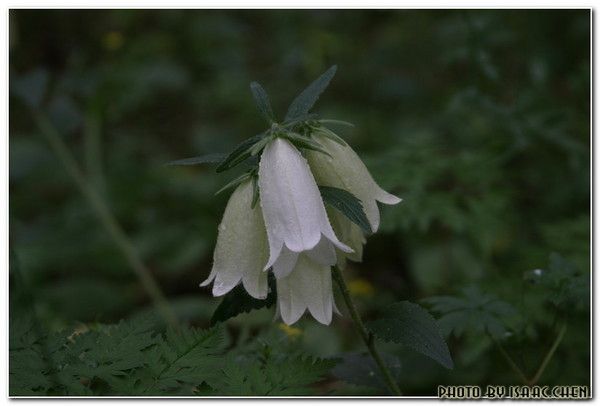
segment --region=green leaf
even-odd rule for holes
[[[214,153],[188,158],[171,161],[165,164],[167,166],[186,166],[202,164],[209,164],[220,163],[226,158],[226,154],[220,153]]]
[[[285,117],[285,122],[291,121],[307,114],[314,105],[322,92],[326,89],[337,70],[337,66],[335,64],[313,82],[295,98],[289,107]]]
[[[345,190],[333,187],[323,186],[319,186],[323,201],[338,210],[343,214],[351,221],[356,224],[367,234],[373,233],[372,232],[370,224],[363,209],[362,202],[352,194]]]
[[[254,145],[265,137],[265,133],[262,133],[247,139],[238,145],[219,165],[216,169],[216,172],[222,172],[232,168],[236,166],[242,162],[246,159],[251,156],[251,150]]]
[[[367,323],[367,328],[378,337],[386,341],[391,341],[402,344],[431,358],[450,370],[453,368],[453,362],[445,341],[434,318],[424,309],[418,305],[407,301],[403,301],[390,306],[384,318],[373,321]]]
[[[272,109],[269,98],[267,93],[261,85],[257,82],[251,82],[250,86],[254,99],[259,110],[269,123],[275,122],[275,116]]]
[[[214,313],[209,324],[214,325],[219,322],[223,322],[240,314],[245,313],[265,307],[269,308],[275,303],[276,297],[276,290],[275,279],[272,273],[269,273],[268,279],[269,287],[269,292],[266,299],[262,300],[256,299],[249,295],[241,285],[236,286],[233,290],[226,294]]]
[[[432,311],[442,315],[437,322],[445,335],[453,334],[458,337],[467,332],[490,334],[497,339],[503,339],[507,332],[507,319],[516,315],[515,309],[509,304],[496,298],[492,295],[482,293],[477,288],[468,287],[462,290],[462,295],[458,297],[452,296],[439,296],[427,298],[422,301],[431,306]]]

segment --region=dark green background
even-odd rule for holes
[[[208,290],[197,286],[209,273],[217,228],[227,197],[213,193],[241,170],[216,175],[211,167],[164,167],[166,161],[213,152],[226,152],[240,141],[265,129],[251,98],[249,83],[256,79],[269,91],[276,114],[282,118],[289,102],[307,84],[334,63],[339,71],[314,110],[323,117],[352,121],[357,127],[338,131],[364,159],[375,178],[385,189],[405,199],[400,205],[382,208],[382,230],[368,240],[363,263],[349,266],[348,280],[362,279],[374,289],[354,290],[367,319],[395,300],[417,300],[436,295],[455,295],[472,286],[513,305],[520,312],[521,327],[504,344],[531,375],[553,340],[554,312],[542,291],[526,284],[523,273],[547,266],[552,251],[573,262],[585,276],[590,271],[590,12],[586,10],[426,10],[281,10],[224,11],[214,10],[11,10],[10,15],[10,90],[21,76],[40,69],[50,78],[42,106],[145,260],[179,315],[197,326],[205,326],[219,299],[211,298]],[[112,322],[151,310],[149,299],[34,124],[26,104],[13,95],[10,100],[10,243],[33,291],[39,316],[50,329],[70,329],[77,323]],[[513,373],[484,333],[469,331],[448,340],[456,365],[452,372],[395,346],[383,346],[402,360],[401,384],[406,394],[435,394],[437,384],[517,384]],[[589,309],[569,312],[567,335],[540,381],[544,384],[590,384]],[[347,318],[338,318],[327,328],[306,317],[297,325],[303,332],[295,341],[309,353],[325,357],[362,348]],[[271,323],[272,309],[238,317],[228,324],[233,337],[279,327]],[[330,379],[320,393],[373,393]]]

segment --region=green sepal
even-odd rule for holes
[[[262,133],[247,139],[238,145],[221,163],[216,169],[216,172],[219,173],[230,169],[236,166],[242,162],[246,159],[251,156],[251,150],[254,145],[265,137],[267,133]]]
[[[234,188],[252,176],[252,172],[246,172],[237,178],[227,184],[216,192],[215,195],[217,195],[223,192]]]
[[[355,127],[354,124],[346,121],[333,119],[319,119],[318,121],[322,124],[336,124],[351,127]]]
[[[342,146],[344,146],[345,147],[349,145],[340,137],[332,131],[325,127],[317,127],[317,131],[319,131],[321,135],[322,135],[328,138]]]
[[[164,165],[169,166],[188,166],[202,164],[210,164],[221,163],[225,158],[227,154],[217,153],[208,154],[189,158],[180,159],[168,162]]]
[[[323,148],[321,144],[308,138],[304,137],[297,133],[287,132],[283,136],[292,142],[297,147],[311,150],[319,152],[324,154],[332,158],[332,156]]]

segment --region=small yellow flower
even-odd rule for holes
[[[278,325],[279,329],[283,331],[287,336],[291,338],[295,338],[301,335],[303,331],[299,328],[289,326],[284,323],[279,323]]]
[[[357,278],[349,282],[348,285],[350,293],[355,296],[369,297],[374,294],[374,288],[372,284],[366,280],[361,278]]]

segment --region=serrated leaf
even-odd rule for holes
[[[226,154],[220,153],[213,153],[199,156],[182,159],[171,161],[165,164],[167,166],[186,166],[202,164],[213,164],[222,162],[226,158]]]
[[[322,92],[326,89],[337,70],[337,66],[333,65],[324,73],[297,96],[289,107],[285,117],[285,122],[291,121],[307,114],[314,105]]]
[[[251,150],[254,144],[255,144],[265,137],[265,133],[262,133],[247,139],[238,145],[219,165],[216,169],[218,173],[232,168],[239,164],[249,157],[251,156]]]
[[[348,191],[333,187],[323,186],[319,186],[319,189],[324,202],[330,205],[341,212],[343,214],[351,221],[359,226],[366,234],[370,234],[372,231],[370,225],[363,208],[361,201]]]
[[[294,396],[312,394],[309,386],[321,380],[335,365],[337,361],[332,359],[320,359],[303,356],[278,354],[279,356],[271,355],[275,349],[266,348],[263,356],[246,357],[241,359],[229,359],[215,378],[208,383],[215,389],[216,394],[232,396]]]
[[[517,314],[514,308],[509,304],[498,299],[492,295],[486,294],[473,287],[463,288],[462,297],[446,296],[439,296],[423,299],[423,302],[431,306],[432,311],[441,315],[438,323],[445,335],[454,334],[457,338],[467,331],[479,333],[487,333],[498,339],[503,339],[507,331],[507,324],[504,320]]]
[[[391,341],[402,344],[431,358],[450,370],[453,368],[453,362],[449,351],[445,341],[435,320],[425,309],[418,305],[407,301],[392,304],[386,314],[386,316],[378,320],[372,321],[367,323],[367,328],[378,337],[386,341]]]
[[[275,122],[275,116],[272,109],[269,98],[267,93],[261,85],[257,82],[251,82],[250,86],[255,102],[259,110],[269,123]]]
[[[225,295],[211,318],[210,324],[214,325],[219,322],[223,322],[240,314],[245,313],[265,307],[269,308],[275,303],[276,297],[276,288],[275,279],[270,272],[268,281],[269,285],[269,292],[266,299],[262,300],[256,299],[249,295],[241,285],[236,286],[232,291]]]

